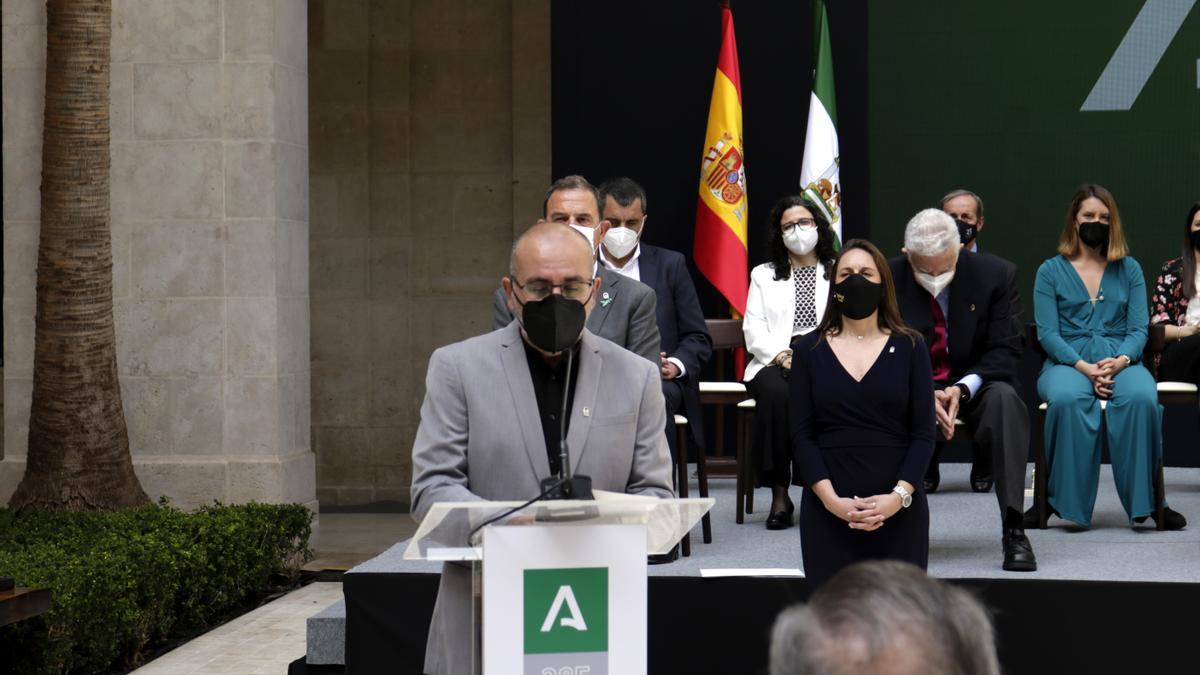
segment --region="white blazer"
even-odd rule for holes
[[[793,335],[795,304],[795,293],[793,283],[790,277],[780,281],[774,278],[774,267],[768,262],[757,266],[751,271],[746,310],[743,320],[743,327],[746,346],[752,357],[745,370],[744,381],[751,381],[758,371],[767,366],[781,352],[789,348]],[[815,293],[815,305],[818,325],[823,317],[827,302],[830,283],[825,277],[824,265],[818,264]]]

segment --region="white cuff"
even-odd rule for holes
[[[686,374],[686,369],[683,364],[680,360],[674,357],[668,357],[666,360],[676,365],[680,372],[680,375],[677,377],[683,378]]]

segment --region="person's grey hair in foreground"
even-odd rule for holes
[[[770,675],[996,675],[1000,673],[992,624],[986,608],[967,591],[928,576],[916,566],[896,561],[868,561],[847,567],[815,592],[808,603],[790,608],[779,614],[773,629],[770,653]]]

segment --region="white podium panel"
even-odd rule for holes
[[[647,668],[647,533],[645,524],[587,524],[496,526],[484,528],[483,547],[487,552],[487,561],[483,568],[483,675],[645,675]]]

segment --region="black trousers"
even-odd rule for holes
[[[662,388],[666,413],[666,433],[668,445],[673,459],[677,458],[677,454],[680,450],[677,446],[677,434],[674,416],[680,413],[683,407],[683,384],[677,379],[663,379]],[[689,425],[700,422],[689,419]],[[681,450],[686,453],[686,447]]]
[[[960,414],[976,444],[991,451],[995,490],[1004,525],[1011,527],[1020,527],[1024,498],[1024,481],[1029,449],[1029,416],[1025,404],[1012,386],[1004,382],[986,381]]]
[[[1167,344],[1163,351],[1158,369],[1158,380],[1167,381],[1186,382],[1200,385],[1200,334],[1187,337],[1180,341]]]
[[[758,371],[753,379],[746,383],[748,392],[755,400],[750,458],[757,475],[757,486],[762,487],[785,487],[792,483],[792,451],[790,445],[790,433],[788,407],[789,382],[782,368],[772,365]]]

